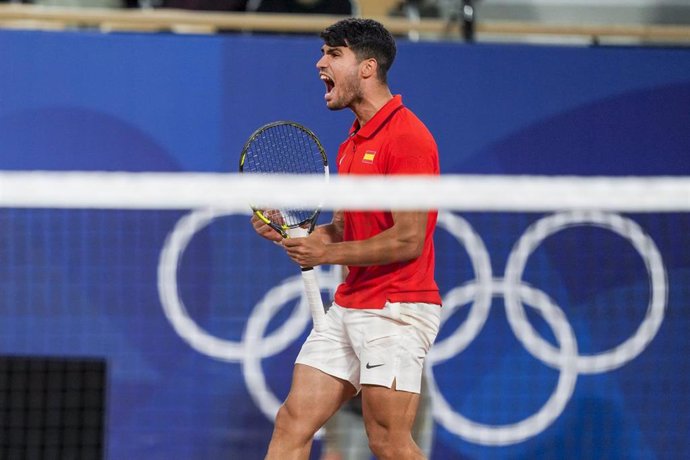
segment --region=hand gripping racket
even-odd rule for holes
[[[327,182],[329,173],[327,157],[324,148],[314,133],[300,124],[287,121],[278,121],[262,126],[253,133],[243,147],[240,159],[239,169],[241,173],[262,174],[321,174]],[[265,210],[251,206],[256,216],[270,226],[285,238],[294,237],[304,237],[313,231],[321,208],[311,209],[279,209]],[[311,312],[315,330],[321,332],[327,329],[325,312],[318,284],[313,267],[301,267],[304,290]]]

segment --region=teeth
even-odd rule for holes
[[[325,94],[330,94],[333,90],[335,86],[335,84],[332,79],[328,76],[324,74],[320,74],[319,77],[325,84],[327,93]]]

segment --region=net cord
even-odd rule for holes
[[[205,208],[232,211],[246,211],[249,203],[263,208],[307,207],[321,207],[326,210],[339,209],[394,209],[399,210],[446,209],[462,211],[541,212],[564,210],[599,210],[629,212],[690,212],[690,176],[672,177],[613,177],[468,175],[371,177],[333,176],[325,183],[323,178],[294,175],[257,176],[234,173],[167,173],[16,171],[0,171],[0,208],[130,209],[192,209]]]

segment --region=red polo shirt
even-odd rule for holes
[[[348,139],[340,146],[336,162],[339,174],[390,175],[440,174],[437,146],[431,134],[421,121],[408,109],[403,106],[401,96],[396,95],[373,116],[361,129],[357,120],[353,124]],[[422,256],[410,261],[364,267],[352,266],[346,279],[338,288],[335,294],[335,302],[342,307],[364,309],[379,309],[384,307],[386,302],[423,302],[441,305],[441,299],[434,278],[434,254],[433,235],[438,213],[433,211],[429,214]],[[344,241],[365,240],[393,226],[392,214],[388,211],[344,211]]]

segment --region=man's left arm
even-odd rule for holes
[[[424,211],[392,211],[393,225],[384,231],[366,240],[349,241],[326,243],[321,238],[313,237],[286,239],[282,243],[291,259],[302,266],[313,266],[327,264],[355,266],[381,265],[412,260],[420,256],[423,250],[426,232],[428,213]]]

